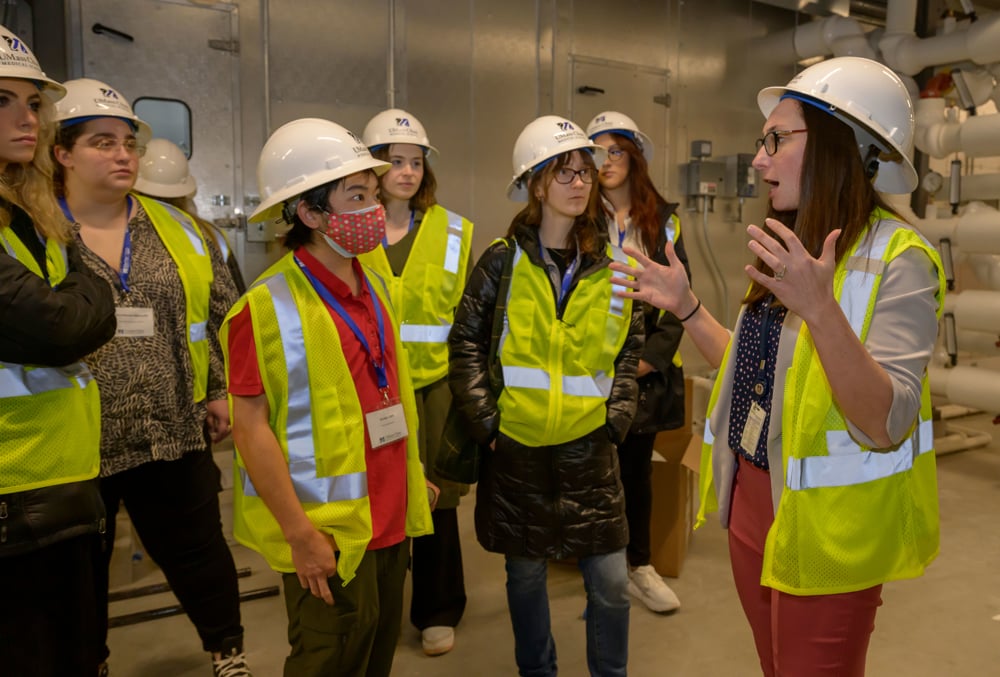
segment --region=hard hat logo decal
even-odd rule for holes
[[[19,39],[15,37],[7,35],[2,36],[11,51],[18,51],[26,54],[30,52]]]
[[[596,118],[595,119],[593,124],[600,124],[605,122],[606,118],[604,114],[600,115]]]
[[[359,144],[363,145],[363,140],[357,135],[349,130],[346,130],[349,135],[353,139]]]
[[[556,123],[560,130],[565,131],[572,131],[575,129],[572,123],[568,121],[563,121]]]
[[[400,118],[395,118],[397,126],[404,127],[410,127],[410,123],[408,119],[404,117]]]
[[[113,89],[109,88],[105,88],[101,87],[100,91],[105,98],[115,99],[117,100],[119,98],[117,94]]]

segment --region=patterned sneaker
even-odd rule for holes
[[[253,677],[246,662],[246,656],[242,646],[242,638],[224,640],[220,657],[212,661],[214,677]]]
[[[644,565],[629,571],[628,591],[642,602],[646,607],[655,612],[662,613],[667,613],[675,611],[681,606],[678,598],[651,565]]]

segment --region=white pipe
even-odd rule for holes
[[[1000,61],[1000,13],[982,17],[966,29],[922,39],[916,37],[911,33],[887,33],[878,41],[885,63],[898,72],[909,75],[915,75],[928,66],[948,64],[970,60],[983,65]]]
[[[917,129],[914,139],[915,147],[933,157],[942,158],[959,151],[973,157],[986,157],[1000,155],[1000,114],[968,117],[964,122],[951,121],[944,119],[946,104],[943,98],[918,99],[915,105]]]
[[[957,332],[957,346],[960,351],[983,355],[990,357],[1000,356],[1000,336],[996,333],[962,330]]]
[[[1000,290],[1000,257],[990,254],[967,254],[965,258],[966,262],[973,270],[979,282],[986,287],[993,290]]]
[[[927,370],[932,395],[944,396],[950,403],[972,407],[994,413],[1000,406],[1000,380],[997,373],[986,369],[959,366],[949,369],[931,366]]]
[[[1000,211],[978,202],[968,204],[961,215],[946,219],[918,219],[912,223],[931,243],[936,244],[944,239],[949,239],[953,247],[958,247],[967,252],[988,253],[1000,254]]]
[[[991,173],[961,176],[961,190],[960,201],[965,202],[977,200],[994,200],[1000,198],[1000,173]],[[935,200],[948,201],[948,186],[946,181],[934,195]]]
[[[754,41],[754,59],[765,60],[769,63],[787,63],[820,56],[857,56],[873,59],[877,58],[876,49],[868,42],[868,37],[861,25],[854,19],[835,15],[828,17],[814,20],[791,29],[773,33]]]
[[[898,34],[913,35],[915,30],[917,7],[917,0],[887,0],[885,34]]]
[[[987,290],[966,290],[960,293],[945,295],[944,312],[954,314],[957,327],[964,331],[979,331],[1000,334],[1000,292]],[[997,407],[1000,408],[1000,399],[997,399]]]

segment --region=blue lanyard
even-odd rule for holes
[[[328,289],[319,281],[297,257],[293,257],[296,263],[324,302],[332,308],[345,322],[358,340],[369,357],[376,374],[378,386],[385,396],[388,386],[387,373],[385,365],[385,343],[384,322],[379,303],[367,277],[363,276],[366,285],[371,296],[377,321],[378,335],[380,351],[380,358],[377,362],[373,357],[370,345],[358,326]]]
[[[561,306],[564,299],[567,294],[572,283],[573,277],[579,261],[579,254],[568,266],[562,277],[560,292],[558,300],[559,306]]]
[[[414,224],[414,220],[415,214],[414,210],[410,210],[410,216],[409,223],[407,231],[408,233],[413,230]],[[388,232],[383,237],[382,241],[382,245],[386,248],[390,247],[388,240]]]
[[[131,234],[127,224],[124,238],[119,269],[116,273],[118,277],[122,290],[127,293],[131,291],[128,285],[128,278],[132,262]],[[69,221],[75,223],[75,220],[69,208],[64,196],[57,199],[64,214]],[[131,212],[132,204],[132,196],[126,195],[127,207],[127,214]]]
[[[758,373],[752,389],[754,394],[758,396],[762,402],[766,402],[771,388],[771,380],[766,369],[768,353],[770,346],[769,335],[772,324],[777,318],[781,311],[772,307],[770,299],[763,303],[763,311],[760,323],[760,340],[758,348],[759,359],[758,366]],[[773,370],[770,376],[773,377]]]
[[[618,241],[619,243],[618,246],[620,250],[623,246],[626,235],[626,230],[618,230]]]

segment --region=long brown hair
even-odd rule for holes
[[[0,177],[0,198],[21,208],[29,215],[38,231],[45,237],[61,242],[69,242],[71,238],[71,227],[58,205],[53,190],[53,163],[51,151],[54,136],[53,105],[42,92],[38,114],[39,124],[35,152],[31,163],[9,163]],[[0,228],[9,227],[12,216],[6,208],[0,206]]]
[[[810,255],[817,258],[821,255],[824,241],[831,231],[839,228],[843,231],[836,242],[836,262],[840,262],[867,229],[873,209],[877,207],[895,213],[874,188],[865,171],[853,130],[845,123],[811,105],[796,102],[801,108],[808,131],[802,164],[798,210],[777,211],[769,204],[767,217],[776,219],[792,229]],[[771,293],[760,284],[753,282],[743,302],[749,305],[757,303]],[[756,269],[769,275],[774,272],[758,256],[753,264]],[[765,231],[780,242],[780,238],[764,225]]]
[[[427,159],[427,154],[425,150],[423,166],[423,177],[417,191],[409,200],[409,209],[416,211],[426,212],[433,206],[437,204],[436,193],[437,184],[436,177]],[[378,160],[389,161],[390,144],[376,147],[371,153]],[[378,196],[382,201],[381,176],[379,182]]]
[[[597,171],[592,155],[586,151],[576,150],[560,154],[547,163],[542,169],[534,171],[528,180],[528,204],[515,217],[507,233],[507,237],[514,237],[516,226],[521,223],[529,225],[537,229],[541,224],[543,199],[538,197],[537,190],[541,185],[543,194],[547,199],[549,186],[554,179],[556,172],[570,162],[575,153],[579,154],[584,164],[593,171],[593,179],[586,209],[577,217],[569,234],[570,239],[575,241],[582,254],[597,256],[603,252],[603,232],[597,216]]]
[[[650,178],[648,164],[641,150],[632,138],[616,132],[609,132],[618,147],[626,152],[629,164],[629,192],[631,204],[629,214],[633,224],[637,227],[646,253],[652,255],[656,248],[663,225],[659,220],[660,209],[667,209],[667,202],[657,191]]]

